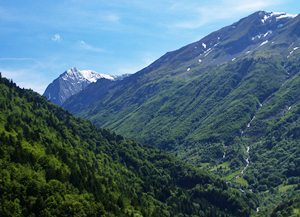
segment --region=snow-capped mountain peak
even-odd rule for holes
[[[66,81],[71,79],[72,80],[82,80],[84,79],[80,72],[76,67],[73,67],[69,69],[63,73],[60,77],[62,77],[62,79]]]
[[[79,81],[86,81],[90,83],[96,82],[97,80],[102,78],[110,80],[114,80],[114,77],[110,75],[96,72],[92,70],[79,70],[75,67],[73,67],[69,69],[64,73],[61,76],[63,80],[74,80],[78,82]]]
[[[68,69],[50,84],[48,86],[45,91],[44,96],[45,96],[50,100],[55,103],[59,105],[62,105],[65,101],[66,100],[73,95],[76,94],[86,88],[89,84],[94,83],[99,79],[116,80],[117,77],[112,76],[107,74],[99,73],[96,72],[92,70],[79,70],[75,67],[71,67],[73,68]]]
[[[110,75],[106,74],[98,73],[92,70],[80,70],[80,72],[84,78],[91,82],[96,82],[97,80],[102,78],[110,80],[115,80],[113,79],[115,78]]]

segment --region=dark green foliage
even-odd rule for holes
[[[126,139],[107,130],[97,128],[88,122],[74,117],[69,113],[50,103],[45,99],[32,91],[19,88],[12,82],[0,77],[0,216],[145,216],[249,216],[254,204],[249,205],[248,201],[253,201],[253,195],[243,195],[238,191],[228,187],[226,183],[209,175],[205,172],[196,170],[184,164],[165,153],[156,149],[142,146],[130,140]]]
[[[283,217],[287,216],[292,217],[299,217],[300,215],[300,197],[292,199],[290,199],[281,203],[274,209],[271,215],[271,217]]]

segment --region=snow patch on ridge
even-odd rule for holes
[[[294,18],[298,15],[296,14],[291,14],[285,13],[281,13],[280,15],[276,17],[276,21],[277,20],[285,18]]]
[[[263,36],[264,37],[266,37],[270,34],[272,34],[272,31],[270,30],[266,32]]]
[[[208,56],[212,51],[212,49],[210,48],[204,52],[204,57]]]
[[[267,37],[267,36],[272,34],[273,32],[270,30],[268,31],[267,32],[263,34],[259,34],[255,36],[254,36],[251,38],[252,40],[253,41],[257,39],[261,39],[263,36],[263,38]]]
[[[268,40],[267,40],[263,42],[259,45],[262,46],[268,43]]]
[[[262,23],[266,23],[270,18],[275,17],[276,21],[281,20],[279,19],[290,18],[294,18],[299,14],[290,14],[283,12],[267,12],[261,20]]]

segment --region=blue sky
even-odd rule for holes
[[[188,0],[182,1],[166,0],[27,0],[0,0],[0,39],[1,43],[0,64],[0,70],[4,76],[11,78],[19,85],[42,93],[48,84],[66,69],[75,66],[79,69],[92,69],[99,72],[113,74],[134,73],[151,63],[165,53],[200,39],[211,32],[230,24],[258,10],[285,12],[295,14],[299,13],[300,5],[300,0],[245,0],[241,1],[235,0]]]

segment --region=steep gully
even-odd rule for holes
[[[246,155],[247,155],[245,159],[246,164],[241,171],[240,174],[235,177],[236,179],[238,178],[245,173],[246,169],[249,167],[250,163],[250,148],[249,144],[246,148]],[[272,93],[262,102],[263,103],[259,102],[259,107],[256,113],[262,108],[263,104],[264,104],[272,97],[274,93]],[[286,70],[286,66],[283,66],[284,70],[287,76],[287,79],[283,82],[281,86],[284,86],[287,81],[291,78],[290,73]],[[255,120],[256,117],[255,114],[247,125],[245,130],[250,129],[251,127],[252,122]],[[244,134],[244,130],[241,130],[241,138],[243,138]],[[291,106],[288,106],[287,108],[288,112],[291,108]],[[223,157],[224,159],[226,155],[225,151],[224,150]]]
[[[250,163],[250,147],[249,144],[246,148],[246,156],[244,159],[246,163],[246,164],[242,169],[239,175],[238,175],[234,178],[237,179],[242,176],[243,176],[247,168],[249,167]],[[256,113],[262,108],[263,104],[264,104],[272,97],[273,93],[272,92],[261,104],[259,101],[259,107]],[[255,120],[256,116],[255,115],[251,118],[250,122],[247,125],[245,130],[249,130],[251,127],[252,122]],[[281,86],[284,86],[287,81],[291,78],[290,75],[290,73],[285,70],[287,74],[287,79],[283,82]],[[244,136],[244,130],[241,130],[241,140]],[[226,148],[223,154],[223,158],[227,157],[226,156]],[[292,106],[287,106],[287,111],[291,110]],[[256,210],[256,212],[258,212],[260,211],[260,207],[257,207]],[[244,190],[240,188],[240,191],[244,193],[245,192]],[[252,189],[248,190],[251,192],[252,192]]]

